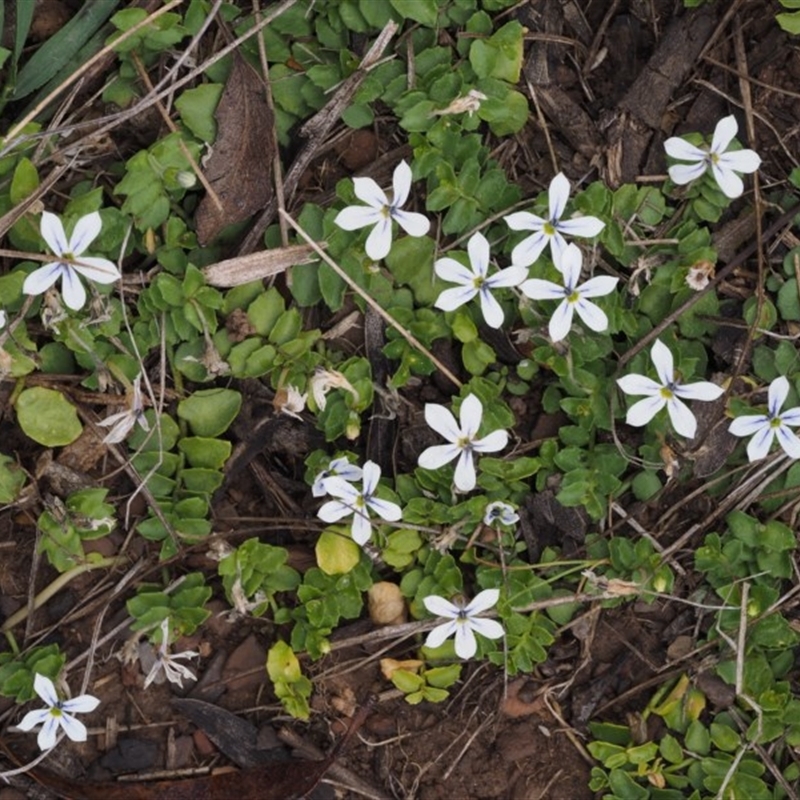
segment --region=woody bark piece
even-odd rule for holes
[[[718,12],[709,6],[700,10],[686,13],[671,24],[647,65],[618,105],[614,119],[608,130],[608,150],[604,178],[613,187],[633,181],[639,172],[654,133],[660,129],[663,111],[673,94],[694,67],[697,59],[714,30]]]

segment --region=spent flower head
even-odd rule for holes
[[[534,233],[518,243],[512,252],[512,264],[527,267],[534,263],[549,243],[554,261],[558,267],[557,258],[566,247],[567,243],[564,236],[593,237],[600,233],[605,226],[604,222],[594,216],[582,216],[566,220],[561,219],[569,198],[570,183],[563,173],[559,173],[551,182],[549,188],[549,207],[547,219],[528,212],[516,212],[504,217],[510,228],[517,231],[528,230]]]
[[[145,416],[141,388],[141,372],[134,380],[128,398],[129,406],[128,410],[110,415],[97,424],[102,427],[112,427],[103,440],[104,444],[115,444],[123,441],[137,423],[144,431],[149,431],[149,424]]]
[[[375,495],[381,475],[380,465],[368,460],[363,466],[363,482],[361,492],[341,476],[330,477],[324,480],[324,491],[337,499],[329,501],[319,509],[318,516],[325,522],[332,523],[353,514],[351,530],[353,540],[360,545],[364,545],[371,537],[370,510],[386,521],[396,522],[402,518],[402,510],[397,504],[380,498]]]
[[[169,619],[165,618],[160,624],[161,634],[161,642],[155,646],[154,662],[145,679],[143,688],[147,689],[152,682],[161,683],[165,677],[170,683],[175,683],[182,688],[184,678],[195,681],[197,676],[186,666],[176,662],[180,659],[189,659],[199,657],[199,652],[190,650],[169,654],[170,637],[169,632]],[[158,678],[163,670],[164,678]]]
[[[556,342],[566,337],[572,325],[573,312],[576,312],[583,322],[593,331],[600,332],[608,329],[608,319],[605,313],[587,298],[607,295],[613,291],[619,279],[608,276],[593,277],[582,284],[578,284],[582,266],[582,256],[578,246],[569,243],[565,249],[554,256],[555,263],[563,276],[564,284],[560,285],[547,280],[533,278],[525,281],[520,287],[521,291],[531,299],[544,300],[553,300],[562,299],[549,321],[549,334],[552,341]]]
[[[794,459],[800,459],[800,438],[789,428],[800,426],[800,407],[794,407],[783,412],[779,411],[787,398],[789,391],[789,381],[784,377],[778,377],[771,382],[768,391],[768,413],[759,415],[746,415],[735,418],[728,427],[731,434],[742,437],[752,436],[747,446],[748,458],[750,462],[763,458],[768,454],[773,441],[776,437],[784,452]]]
[[[86,292],[78,276],[103,284],[109,284],[121,278],[118,268],[109,259],[83,256],[84,252],[101,231],[102,221],[98,212],[93,212],[79,219],[75,225],[71,237],[67,239],[62,223],[56,215],[45,211],[42,215],[40,227],[42,237],[58,260],[47,263],[27,276],[23,285],[23,293],[30,295],[42,294],[61,278],[64,302],[71,310],[79,310],[86,302]]]
[[[519,522],[520,518],[514,507],[507,503],[500,501],[495,501],[486,505],[485,514],[483,519],[484,525],[491,526],[497,523],[507,526],[514,525]]]
[[[393,192],[391,200],[372,178],[354,177],[354,193],[366,206],[348,206],[340,211],[334,221],[339,227],[349,231],[373,225],[374,227],[367,239],[365,249],[368,256],[375,261],[385,258],[390,251],[392,242],[392,220],[396,221],[405,232],[414,237],[424,236],[430,228],[430,222],[423,214],[403,211],[402,207],[408,198],[412,179],[411,169],[405,161],[401,161],[395,169],[393,176]]]
[[[477,436],[483,413],[483,406],[477,396],[470,394],[462,401],[460,409],[460,424],[446,407],[438,404],[425,404],[425,418],[428,425],[447,440],[448,444],[429,447],[419,455],[418,465],[427,469],[435,470],[457,458],[454,480],[456,487],[463,492],[468,492],[476,487],[476,475],[474,461],[474,453],[496,452],[505,448],[508,443],[508,433],[503,430],[497,430],[480,439]]]
[[[339,477],[351,483],[362,480],[363,474],[361,467],[350,463],[347,458],[342,456],[331,460],[327,468],[323,470],[315,476],[312,486],[312,495],[315,497],[321,497],[326,494],[325,481],[332,477]]]
[[[437,648],[448,638],[455,633],[455,649],[458,656],[464,659],[472,658],[477,650],[475,632],[490,639],[499,639],[505,634],[501,624],[494,620],[479,617],[478,615],[494,606],[499,598],[499,589],[487,589],[475,596],[469,604],[465,605],[456,604],[442,597],[433,595],[424,598],[423,603],[429,612],[449,620],[432,629],[426,638],[425,646],[429,648]]]
[[[29,731],[38,724],[43,724],[37,736],[37,742],[41,750],[50,750],[57,742],[58,727],[62,728],[70,740],[83,743],[87,738],[86,726],[74,717],[73,713],[87,713],[96,709],[100,700],[88,694],[65,700],[60,700],[53,683],[48,677],[37,673],[34,679],[34,689],[36,693],[45,704],[45,708],[28,712],[17,726],[21,731]]]
[[[719,121],[715,128],[710,147],[698,147],[679,137],[672,137],[666,140],[664,146],[668,155],[677,160],[691,162],[687,164],[675,164],[669,167],[669,176],[675,184],[684,185],[700,177],[709,169],[722,192],[729,198],[733,199],[742,195],[744,187],[742,181],[737,173],[753,173],[760,167],[761,159],[753,150],[747,149],[728,151],[728,147],[738,131],[738,125],[734,116],[730,115]]]
[[[437,260],[434,266],[436,274],[445,281],[458,284],[457,288],[445,289],[439,296],[435,304],[437,308],[447,311],[451,311],[470,301],[477,295],[480,299],[481,309],[486,323],[493,328],[500,328],[504,320],[503,310],[492,294],[492,290],[503,287],[515,286],[521,283],[527,275],[526,267],[512,266],[488,276],[490,253],[489,243],[482,234],[476,233],[469,240],[467,246],[470,263],[470,268],[451,258],[446,257]]]
[[[672,352],[660,340],[656,340],[651,350],[651,357],[660,381],[638,374],[630,374],[618,379],[617,383],[626,394],[637,395],[646,395],[645,399],[636,402],[627,410],[626,423],[633,426],[642,426],[648,423],[665,405],[676,432],[688,438],[693,438],[696,432],[697,423],[694,415],[688,407],[681,399],[712,401],[717,399],[724,393],[724,389],[711,382],[704,381],[681,385],[675,378]]]

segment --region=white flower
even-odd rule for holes
[[[592,330],[598,332],[606,330],[608,326],[608,318],[604,312],[587,298],[606,295],[613,291],[619,279],[608,276],[601,276],[592,278],[578,286],[582,265],[582,254],[576,245],[570,244],[558,254],[554,256],[555,265],[562,273],[564,280],[564,286],[546,280],[531,278],[520,285],[521,291],[530,298],[541,300],[561,299],[562,300],[550,319],[549,334],[553,342],[560,341],[568,334],[572,323],[573,313],[576,311],[583,322]]]
[[[54,214],[45,211],[42,215],[40,228],[41,234],[50,249],[59,260],[48,263],[28,275],[23,285],[23,293],[30,295],[42,294],[61,278],[63,298],[67,306],[74,311],[82,308],[86,300],[86,292],[80,280],[79,275],[102,284],[110,284],[121,277],[117,267],[108,259],[82,256],[82,254],[101,231],[102,223],[99,213],[93,212],[79,219],[68,241],[60,219]]]
[[[476,486],[476,476],[473,458],[473,453],[496,452],[505,448],[508,442],[508,433],[499,429],[480,439],[476,438],[481,422],[483,409],[480,400],[472,393],[463,400],[460,409],[460,426],[451,412],[440,404],[425,404],[425,418],[428,425],[447,440],[449,444],[429,447],[419,456],[418,463],[423,468],[435,470],[458,457],[454,479],[456,487],[463,492],[470,492]]]
[[[724,389],[710,382],[703,381],[684,385],[677,383],[675,379],[672,352],[657,339],[651,350],[651,357],[658,374],[660,383],[642,375],[632,374],[618,379],[617,383],[626,394],[648,396],[630,406],[626,418],[627,425],[642,426],[647,424],[665,405],[675,430],[688,438],[694,437],[696,430],[696,420],[690,409],[678,398],[708,401],[714,401],[723,394]]]
[[[368,256],[375,261],[385,258],[391,248],[393,219],[410,235],[416,237],[424,236],[430,228],[430,222],[423,214],[401,211],[409,195],[412,177],[411,169],[405,161],[401,161],[395,169],[393,177],[393,192],[391,201],[372,178],[354,178],[354,194],[368,206],[349,206],[340,211],[334,221],[340,228],[350,231],[371,225],[375,225],[367,239],[365,249]]]
[[[327,469],[323,470],[316,476],[312,485],[312,495],[315,497],[323,497],[327,492],[325,486],[325,481],[332,477],[339,477],[349,482],[353,482],[362,480],[363,472],[359,466],[352,464],[344,457],[339,457],[330,461]]]
[[[482,234],[476,233],[470,239],[467,245],[471,270],[452,258],[443,258],[436,261],[434,266],[436,274],[442,279],[460,285],[456,288],[446,289],[441,293],[435,304],[437,308],[447,311],[451,311],[468,302],[479,294],[482,313],[487,324],[493,328],[500,328],[504,320],[502,308],[491,293],[492,289],[519,285],[527,275],[526,268],[518,266],[508,267],[487,278],[490,254],[489,243]]]
[[[112,428],[102,441],[106,444],[114,444],[123,441],[137,422],[144,431],[149,431],[149,424],[145,416],[140,385],[141,381],[141,373],[134,380],[129,400],[130,407],[128,410],[111,415],[98,423],[99,426]]]
[[[21,731],[29,731],[38,724],[43,724],[36,739],[41,750],[48,750],[55,746],[58,728],[62,728],[70,740],[83,743],[87,738],[87,728],[73,716],[74,712],[85,713],[95,710],[101,701],[90,695],[82,695],[66,700],[59,699],[52,681],[47,677],[36,673],[34,681],[34,688],[37,694],[46,705],[46,708],[28,712],[17,726]]]
[[[676,164],[668,168],[669,176],[675,184],[681,185],[686,184],[700,177],[709,167],[720,188],[727,197],[733,199],[739,197],[743,192],[743,182],[736,173],[753,173],[760,167],[761,159],[753,150],[747,149],[726,152],[728,146],[736,135],[738,127],[735,117],[731,115],[724,118],[716,125],[710,148],[696,147],[680,137],[671,137],[665,141],[664,146],[668,156],[691,164]]]
[[[504,218],[511,229],[535,231],[533,235],[528,237],[518,244],[512,252],[512,264],[527,267],[534,263],[549,243],[554,260],[567,245],[563,235],[586,237],[592,237],[600,233],[605,226],[604,222],[592,216],[583,216],[563,221],[561,217],[564,212],[570,194],[570,185],[563,173],[559,173],[551,182],[549,188],[549,211],[546,219],[528,212],[516,212]]]
[[[800,426],[800,407],[796,407],[780,413],[780,408],[786,400],[789,390],[789,383],[786,377],[778,377],[771,382],[768,392],[768,413],[764,415],[747,415],[735,418],[729,426],[729,431],[736,436],[753,436],[746,447],[749,461],[755,461],[766,456],[776,436],[785,453],[794,459],[800,459],[800,439],[788,426]]]
[[[175,683],[182,688],[184,677],[195,682],[196,676],[187,666],[176,663],[177,659],[199,658],[199,653],[195,651],[184,651],[170,655],[168,651],[170,642],[169,629],[169,621],[166,617],[160,624],[162,634],[160,643],[155,648],[155,660],[146,677],[143,688],[147,689],[152,682],[161,683],[163,679],[157,680],[157,676],[163,670],[165,678],[170,682]]]
[[[448,638],[455,634],[455,652],[460,658],[468,659],[474,656],[477,650],[475,632],[490,639],[499,639],[505,634],[501,624],[493,620],[476,616],[495,605],[499,598],[499,589],[488,589],[481,592],[466,606],[457,605],[439,596],[430,596],[422,599],[426,609],[431,613],[449,620],[431,630],[426,639],[425,646],[429,648],[437,648]]]
[[[508,526],[516,524],[520,518],[517,512],[510,504],[500,501],[495,501],[487,505],[483,521],[485,525],[490,526],[496,523]]]
[[[318,516],[325,522],[332,523],[352,514],[353,518],[351,532],[353,540],[360,545],[365,544],[371,537],[371,526],[368,511],[372,510],[383,520],[395,522],[402,518],[402,510],[398,505],[374,496],[382,473],[378,464],[368,460],[363,467],[363,484],[360,492],[342,477],[336,476],[327,478],[324,483],[325,491],[337,499],[326,503],[318,510]]]

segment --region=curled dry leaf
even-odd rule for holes
[[[392,677],[396,671],[401,670],[408,672],[417,673],[423,665],[424,661],[413,659],[400,661],[390,658],[384,658],[380,660],[381,672],[386,679],[391,681]]]
[[[205,196],[198,207],[196,218],[198,239],[202,245],[212,240],[227,226],[245,220],[267,204],[271,191],[274,150],[272,133],[273,115],[267,103],[263,81],[242,57],[234,53],[232,69],[216,110],[218,135],[211,154],[205,164],[205,173],[221,204],[220,209],[211,196]]]
[[[374,584],[368,591],[368,603],[370,618],[376,625],[393,625],[407,622],[405,602],[399,587],[391,582],[382,581]]]
[[[254,253],[218,262],[205,267],[203,271],[207,283],[212,286],[228,288],[283,273],[291,266],[308,263],[317,257],[309,245],[294,245]],[[326,243],[317,243],[322,248],[326,247]]]

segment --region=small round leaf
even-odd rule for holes
[[[38,443],[48,447],[63,446],[75,441],[82,432],[82,427],[75,408],[59,391],[42,387],[36,387],[22,391],[16,402],[16,410],[19,423],[25,434]]]

